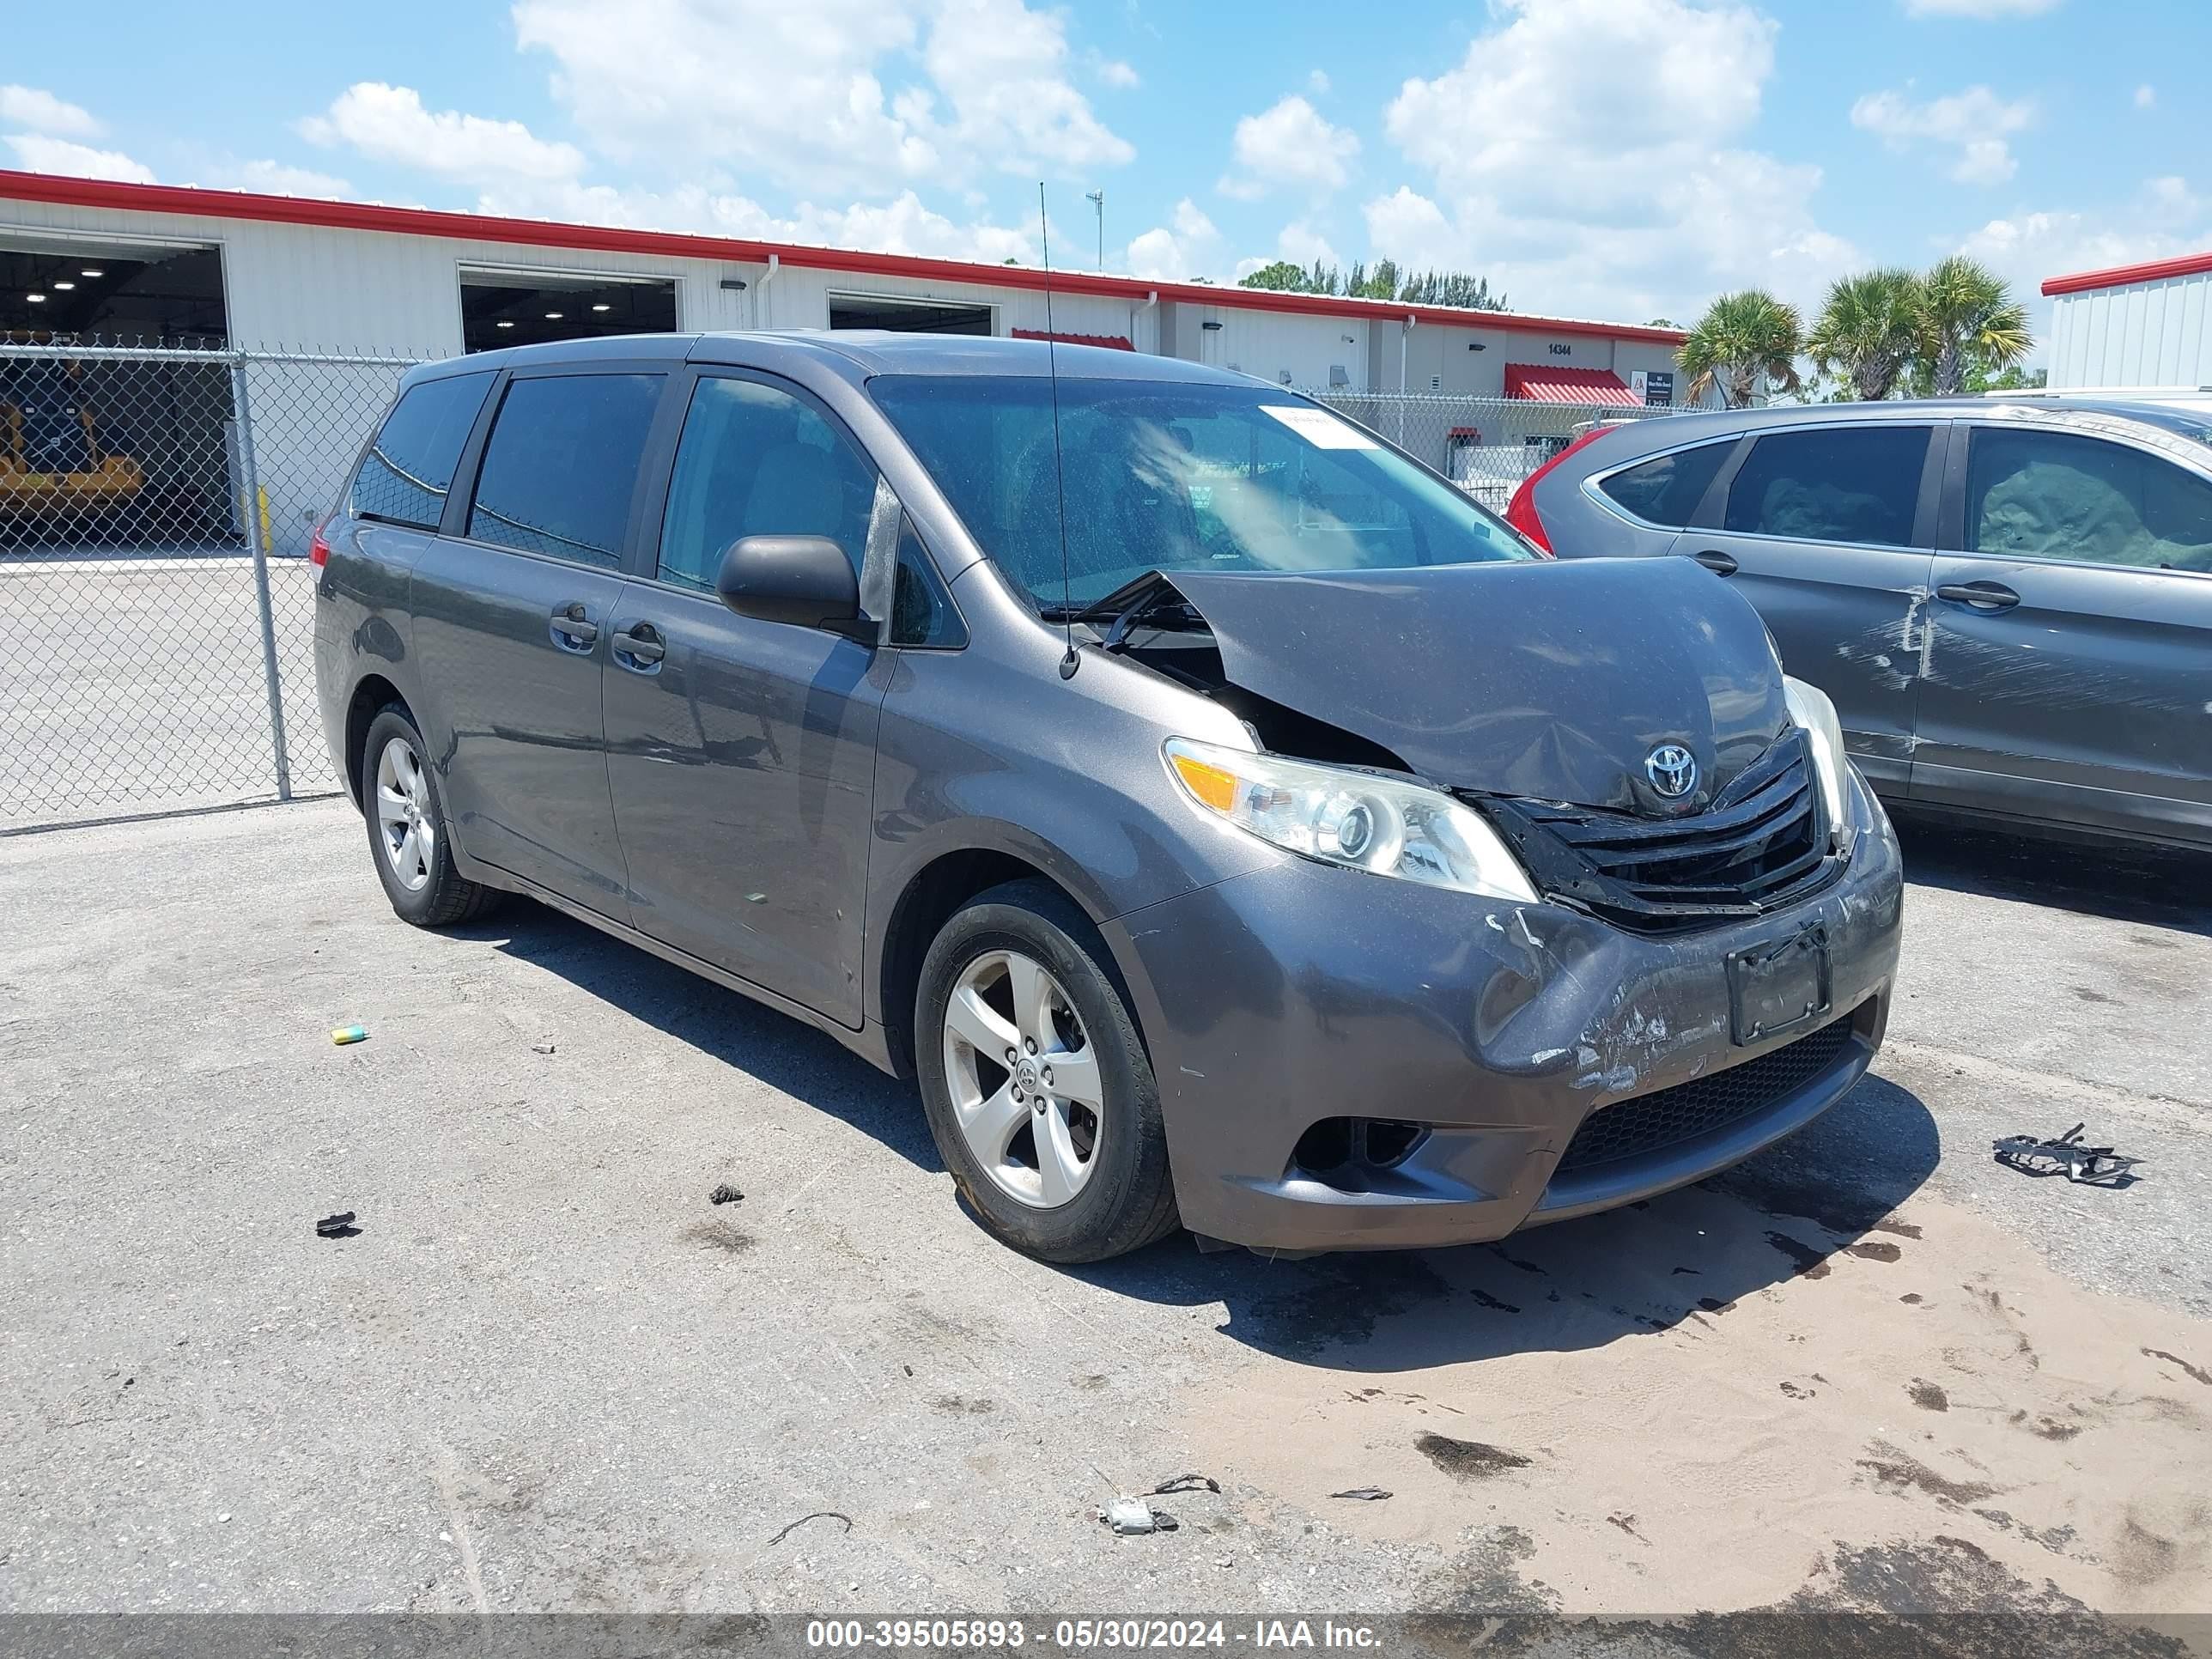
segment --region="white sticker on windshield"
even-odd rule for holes
[[[1261,410],[1322,449],[1374,449],[1381,447],[1377,441],[1358,428],[1320,408],[1310,406],[1261,405]]]

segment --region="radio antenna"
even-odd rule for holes
[[[1041,248],[1042,252],[1048,374],[1052,410],[1054,455],[1062,572],[1062,601],[1060,611],[1066,640],[1066,652],[1058,667],[1062,679],[1072,678],[1080,664],[1074,641],[1066,512],[1064,469],[1061,445],[1056,369],[1056,340],[1052,309],[1051,271],[1045,183],[1039,181]]]

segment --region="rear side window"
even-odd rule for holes
[[[1931,428],[1927,426],[1884,426],[1773,433],[1759,439],[1729,488],[1725,529],[1808,540],[1901,547],[1912,546],[1915,514]]]
[[[733,541],[754,535],[826,537],[836,542],[858,574],[863,562],[877,485],[876,471],[828,420],[802,399],[772,386],[738,378],[711,376],[698,380],[684,423],[664,518],[659,571],[660,580],[711,592],[721,554]]]
[[[426,381],[408,389],[387,416],[355,478],[349,497],[353,515],[433,530],[438,526],[460,455],[494,376],[488,372]]]
[[[1729,439],[1656,457],[1617,472],[1602,481],[1599,489],[1626,511],[1650,524],[1678,528],[1686,526],[1736,441]]]
[[[661,375],[609,374],[521,379],[510,382],[488,440],[468,522],[468,535],[475,539],[605,568],[618,566],[640,462],[663,381]]]
[[[2166,459],[2125,446],[2060,433],[1978,428],[1970,439],[1965,531],[1966,550],[2016,557],[2048,557],[2110,565],[2212,571],[2212,483]]]

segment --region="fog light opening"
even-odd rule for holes
[[[1427,1135],[1428,1125],[1410,1121],[1339,1115],[1317,1121],[1302,1134],[1293,1151],[1292,1162],[1295,1170],[1340,1189],[1357,1186],[1363,1175],[1392,1170],[1403,1163]]]

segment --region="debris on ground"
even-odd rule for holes
[[[330,1033],[332,1043],[342,1046],[360,1042],[366,1040],[368,1034],[365,1027],[358,1024],[334,1027]]]
[[[801,1516],[787,1525],[769,1540],[769,1547],[773,1547],[796,1529],[816,1519],[831,1519],[842,1523],[846,1533],[849,1534],[853,1527],[851,1518],[843,1513],[836,1511],[814,1511]]]
[[[1098,1511],[1098,1519],[1119,1535],[1134,1535],[1159,1532],[1171,1532],[1179,1529],[1179,1523],[1171,1514],[1153,1509],[1140,1497],[1117,1497],[1110,1504]]]
[[[1218,1480],[1200,1474],[1192,1473],[1172,1477],[1154,1486],[1150,1495],[1162,1495],[1203,1490],[1218,1494],[1222,1491]]]
[[[550,1042],[533,1044],[533,1052],[544,1055],[551,1055],[556,1053],[556,1045]]]
[[[714,1206],[741,1200],[744,1195],[738,1189],[726,1182],[716,1186],[708,1195],[708,1202]]]
[[[2123,1188],[2134,1182],[2133,1170],[2143,1160],[2118,1154],[2112,1146],[2091,1146],[2083,1143],[2085,1123],[2078,1123],[2063,1135],[2048,1139],[2025,1134],[2002,1137],[1992,1143],[1995,1161],[2037,1178],[2059,1173],[2075,1183]]]
[[[358,1236],[362,1230],[354,1224],[356,1212],[347,1211],[320,1218],[314,1224],[317,1237],[327,1238],[344,1238]]]
[[[1390,1491],[1373,1486],[1365,1486],[1332,1492],[1329,1496],[1334,1498],[1368,1501],[1381,1501],[1389,1499],[1394,1494]]]

